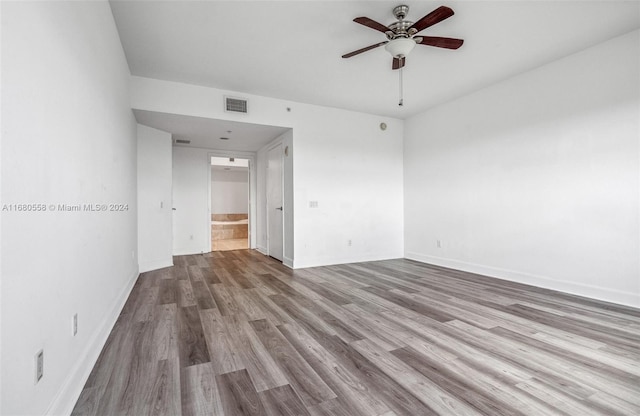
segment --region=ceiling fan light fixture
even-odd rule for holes
[[[413,49],[416,45],[416,43],[413,39],[407,38],[398,38],[393,40],[392,40],[385,45],[385,49],[394,57],[406,57]]]

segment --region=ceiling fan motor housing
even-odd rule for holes
[[[393,32],[393,38],[402,37],[408,37],[416,33],[415,29],[409,29],[413,24],[413,22],[405,20],[401,20],[394,23],[389,26],[390,31]]]

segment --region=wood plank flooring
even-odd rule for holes
[[[175,267],[141,274],[76,404],[73,415],[225,415],[388,416],[397,415],[640,415],[640,310],[401,259],[315,268],[294,271],[254,251],[238,250],[175,258]]]
[[[249,246],[248,237],[236,239],[216,239],[212,238],[212,251],[230,251],[234,250],[247,249]]]

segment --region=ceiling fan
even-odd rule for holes
[[[452,16],[454,12],[451,8],[444,6],[439,7],[415,22],[404,20],[408,13],[409,7],[405,5],[399,5],[393,9],[393,14],[397,21],[387,26],[366,17],[358,17],[353,20],[355,22],[386,34],[388,40],[371,45],[343,55],[342,58],[348,58],[384,45],[386,50],[393,56],[392,66],[394,70],[404,67],[406,61],[406,57],[417,44],[457,50],[464,43],[462,39],[426,36],[414,36],[419,32]]]

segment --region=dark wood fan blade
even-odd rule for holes
[[[388,32],[390,29],[387,27],[369,18],[365,17],[358,17],[353,20],[353,21],[373,29],[381,32],[384,33]]]
[[[419,20],[412,25],[408,30],[415,29],[416,33],[421,31],[446,19],[452,16],[455,12],[450,8],[445,6],[441,6]]]
[[[384,41],[379,43],[362,48],[358,50],[351,52],[342,56],[342,58],[349,58],[351,57],[370,50],[378,47],[387,43],[388,43],[388,41]]]
[[[406,58],[404,57],[399,57],[401,58],[394,57],[393,60],[392,65],[392,69],[395,70],[399,69],[405,66],[405,62]]]
[[[437,47],[451,49],[457,49],[461,47],[465,40],[460,39],[440,37],[434,37],[422,36],[420,42],[418,37],[414,38],[418,44]]]

